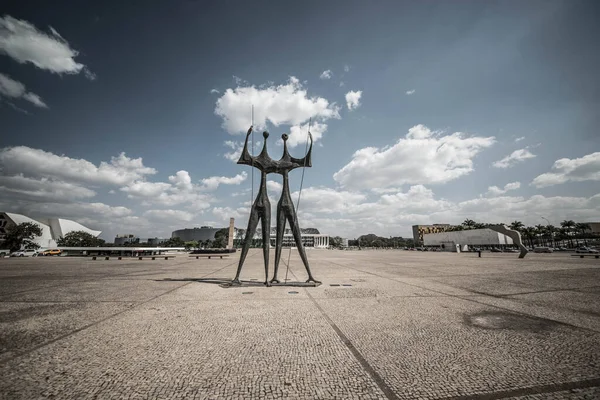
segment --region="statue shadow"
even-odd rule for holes
[[[261,281],[257,279],[251,280],[240,280],[240,284],[233,284],[231,278],[166,278],[162,279],[154,279],[155,282],[194,282],[218,285],[223,288],[257,287],[265,287],[264,281]],[[320,285],[321,283],[296,282],[291,280],[287,282],[273,283],[272,286],[304,287],[315,287]]]

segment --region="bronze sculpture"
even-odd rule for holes
[[[244,242],[242,248],[236,276],[232,282],[234,284],[241,284],[239,278],[241,270],[249,249],[259,221],[261,220],[263,247],[263,251],[265,270],[265,285],[270,286],[268,279],[268,268],[270,241],[270,227],[271,205],[267,194],[266,181],[267,174],[273,170],[275,161],[270,158],[267,152],[267,144],[268,132],[263,132],[264,141],[262,150],[258,157],[251,156],[248,150],[248,140],[253,128],[252,125],[248,130],[243,150],[237,164],[243,164],[258,168],[261,172],[261,179],[259,191],[252,205]]]
[[[287,146],[288,135],[283,133],[282,137],[284,144],[283,156],[279,161],[279,167],[276,172],[282,175],[283,179],[282,193],[277,206],[275,263],[274,268],[274,274],[271,283],[279,283],[277,275],[281,254],[283,238],[285,230],[286,221],[290,223],[290,228],[294,237],[298,251],[308,274],[308,282],[320,283],[313,278],[305,251],[302,243],[300,230],[295,209],[290,194],[288,173],[292,170],[301,167],[312,167],[311,158],[313,139],[309,131],[310,147],[305,157],[301,159],[297,159],[291,156],[288,151]]]
[[[289,222],[299,252],[309,276],[307,282],[320,283],[314,279],[311,273],[308,262],[301,239],[301,233],[289,189],[288,172],[299,167],[311,166],[312,136],[309,132],[311,143],[310,149],[305,157],[301,159],[292,158],[287,149],[287,134],[281,135],[284,142],[284,151],[281,159],[277,162],[268,156],[266,140],[269,135],[267,131],[263,132],[264,142],[262,152],[257,156],[252,156],[248,150],[248,141],[254,127],[250,127],[247,133],[243,150],[237,163],[255,167],[261,171],[261,179],[259,191],[252,205],[245,238],[242,247],[237,272],[232,284],[240,285],[239,276],[259,221],[261,220],[264,263],[265,267],[265,285],[270,286],[271,283],[279,283],[277,273],[280,260],[286,221]],[[277,207],[277,232],[274,276],[270,283],[268,279],[268,269],[270,242],[270,227],[271,207],[266,188],[266,178],[269,173],[277,173],[283,176],[283,187],[282,194]]]

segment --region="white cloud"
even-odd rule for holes
[[[553,222],[571,218],[578,221],[593,219],[600,213],[600,194],[590,197],[548,197],[537,195],[528,198],[511,196],[483,197],[456,202],[435,197],[433,191],[421,185],[413,185],[405,192],[385,194],[373,200],[359,192],[338,191],[328,188],[306,188],[302,193],[299,210],[299,218],[302,227],[314,226],[324,233],[349,237],[356,237],[361,234],[374,233],[385,236],[392,235],[401,235],[412,237],[411,226],[415,224],[447,223],[456,224],[467,218],[473,219],[479,222],[508,223],[516,219],[530,225],[539,223],[540,216],[552,215]],[[506,186],[508,190],[516,186],[516,182]],[[297,191],[292,197],[297,198]]]
[[[539,175],[532,181],[532,185],[540,188],[565,183],[571,181],[575,182],[588,181],[600,181],[600,152],[595,152],[576,159],[563,158],[556,161],[553,165],[550,172]]]
[[[514,140],[515,143],[517,143],[525,139],[524,135],[523,137],[519,137]]]
[[[261,88],[253,86],[239,86],[234,89],[228,88],[216,102],[215,114],[223,118],[223,127],[231,134],[245,133],[250,125],[250,110],[254,104],[254,125],[256,129],[263,129],[270,123],[276,126],[285,125],[298,125],[304,123],[310,119],[318,119],[323,121],[332,118],[339,118],[339,108],[334,104],[330,104],[327,99],[315,96],[309,97],[307,92],[297,78],[291,77],[286,84]]]
[[[405,94],[410,96],[411,95],[412,95],[417,91],[414,89],[410,90],[409,90],[405,92]]]
[[[213,94],[220,94],[220,91],[214,88],[212,89],[211,89],[210,93]]]
[[[128,157],[123,153],[116,157],[112,157],[110,162],[101,162],[99,167],[84,159],[76,159],[65,156],[59,156],[49,152],[24,146],[2,148],[0,152],[0,165],[5,175],[22,173],[27,176],[38,177],[43,177],[80,182],[85,182],[89,184],[101,184],[126,185],[142,178],[147,175],[155,174],[156,170],[143,165],[142,158],[133,159]]]
[[[240,185],[244,181],[245,181],[248,175],[245,171],[241,171],[243,172],[233,177],[217,176],[206,178],[201,181],[203,186],[208,190],[213,190],[217,189],[219,185],[223,184],[224,185]]]
[[[325,80],[327,80],[331,78],[332,76],[332,71],[330,70],[326,70],[322,72],[320,76],[320,79]]]
[[[133,198],[154,198],[164,193],[172,187],[169,183],[159,182],[136,181],[131,183],[127,186],[120,188],[120,190],[128,194],[128,197]]]
[[[292,126],[290,130],[288,142],[288,146],[291,148],[298,146],[300,144],[305,145],[308,139],[308,123],[298,126]],[[313,122],[310,127],[310,131],[312,135],[314,143],[315,142],[319,141],[323,136],[327,129],[327,124],[317,122]]]
[[[46,178],[36,179],[26,177],[21,174],[13,176],[0,176],[0,192],[3,197],[8,197],[20,199],[26,199],[46,201],[54,201],[58,202],[71,201],[75,199],[90,198],[95,196],[96,192],[87,188],[74,184],[66,182],[58,181]]]
[[[440,132],[434,132],[423,125],[417,125],[409,129],[405,137],[398,140],[393,146],[381,148],[369,147],[361,149],[355,152],[350,162],[332,176],[343,188],[358,189],[369,189],[399,186],[403,184],[444,183],[466,175],[473,171],[473,160],[476,155],[496,142],[494,137],[469,137],[465,134],[460,132],[444,135]]]
[[[226,152],[224,155],[225,158],[231,161],[236,162],[238,161],[241,155],[243,148],[244,142],[240,142],[232,141],[229,140],[224,142],[225,143],[223,144],[233,150],[232,151]]]
[[[496,186],[492,186],[488,187],[487,195],[490,196],[497,196],[503,194],[504,194],[509,191],[518,189],[521,185],[520,182],[513,182],[505,185],[504,188],[500,188]]]
[[[168,180],[178,188],[185,190],[193,190],[193,185],[190,176],[188,172],[184,170],[180,170],[173,176],[169,176]]]
[[[5,54],[22,64],[29,62],[39,68],[59,74],[78,74],[83,70],[89,79],[94,79],[95,75],[89,71],[84,65],[75,61],[78,52],[70,47],[69,43],[50,26],[50,33],[42,32],[29,22],[6,15],[0,18],[0,54]]]
[[[360,100],[362,95],[362,91],[350,91],[346,93],[345,98],[347,104],[348,110],[352,111],[353,110],[357,108],[361,105]]]
[[[234,218],[236,219],[244,217],[248,213],[248,209],[238,208],[239,209],[234,209],[230,207],[214,207],[212,212],[215,216],[219,218],[219,220],[224,222],[229,220],[229,218]]]
[[[345,72],[349,72],[350,70],[350,66],[346,65],[344,65],[344,70]]]
[[[504,169],[515,166],[517,164],[531,158],[535,158],[537,156],[530,152],[527,148],[516,150],[509,155],[500,160],[493,163],[492,165],[497,168],[502,168]]]
[[[144,216],[149,219],[155,221],[173,222],[174,221],[189,222],[194,218],[194,214],[184,211],[180,210],[164,209],[152,209],[144,212]]]
[[[339,86],[340,87],[344,87],[345,85],[346,84],[342,81],[340,81]]]
[[[20,82],[16,81],[12,79],[8,76],[0,73],[0,97],[3,96],[10,98],[20,98],[25,100],[33,104],[38,107],[43,108],[48,108],[41,98],[36,94],[31,92],[27,92],[25,86]]]

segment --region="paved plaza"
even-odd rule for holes
[[[239,253],[227,259],[195,259],[182,254],[171,260],[48,258],[0,259],[0,399],[173,399],[600,399],[600,260],[575,258],[565,254],[531,254],[519,261],[516,254],[458,254],[397,251],[352,251],[310,250],[308,254],[315,277],[324,283],[318,287],[264,287],[256,283],[264,279],[261,253],[252,249],[242,273],[246,286],[225,288],[220,284],[234,276]],[[292,251],[288,279],[301,282],[307,277],[297,254]],[[279,278],[285,278],[285,264]]]

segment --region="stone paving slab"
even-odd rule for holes
[[[524,399],[597,399],[600,386],[600,263],[594,259],[581,259],[560,254],[533,254],[520,261],[515,254],[457,254],[397,251],[340,251],[312,250],[308,252],[314,276],[324,283],[314,288],[265,287],[259,284],[224,289],[218,285],[235,275],[238,254],[227,260],[177,258],[173,260],[95,260],[66,257],[0,260],[0,399],[70,398],[335,399],[436,399],[457,400],[513,398]],[[255,283],[265,280],[261,253],[252,249],[242,272],[242,279]],[[289,279],[303,281],[307,275],[296,252],[290,256]],[[282,281],[286,274],[287,249],[278,275]]]

